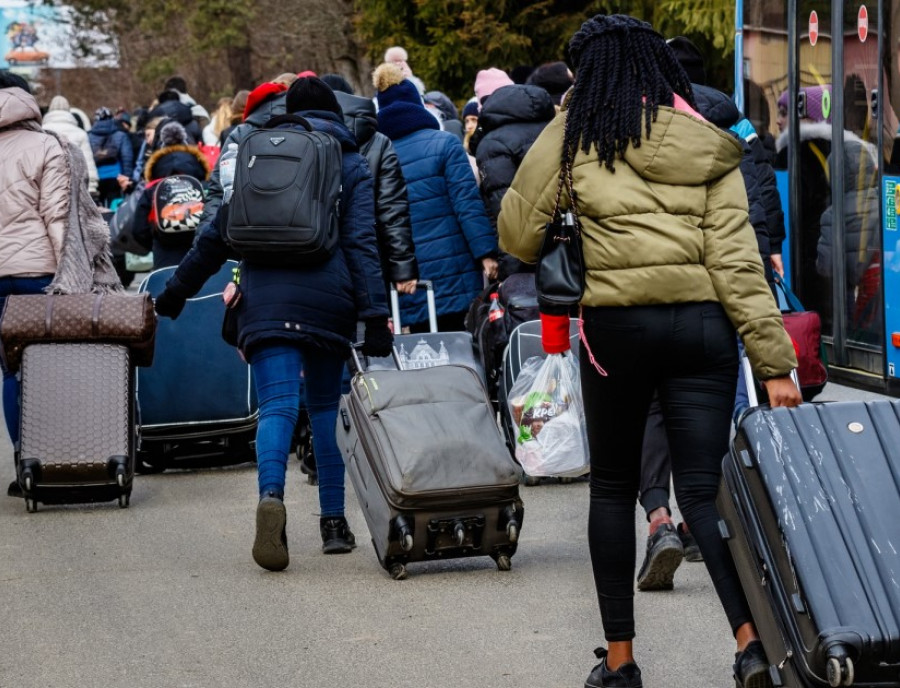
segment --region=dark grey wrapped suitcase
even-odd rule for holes
[[[724,459],[722,484],[718,500],[723,537],[727,538],[765,648],[774,685],[801,688],[832,686],[880,687],[900,686],[900,485],[900,402],[887,401],[812,403],[793,408],[753,408],[743,416],[729,455]]]
[[[95,343],[63,343],[59,344],[30,344],[23,349],[20,439],[16,453],[17,475],[29,511],[36,511],[38,503],[74,503],[118,500],[120,507],[127,507],[132,489],[136,437],[134,409],[134,372],[127,346]]]
[[[451,365],[414,370],[375,370],[356,374],[352,380],[350,393],[342,398],[336,433],[349,476],[365,516],[380,564],[396,579],[406,578],[408,562],[475,556],[491,556],[500,570],[509,570],[525,512],[518,491],[520,471],[504,444],[485,390],[478,374],[469,367]]]

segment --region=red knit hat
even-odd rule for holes
[[[279,83],[266,82],[260,85],[251,91],[247,99],[246,105],[243,112],[243,120],[246,120],[252,112],[256,109],[264,102],[273,96],[288,90],[286,85]]]
[[[309,70],[305,70],[297,74],[298,79],[300,78],[317,77],[317,74],[313,71]]]

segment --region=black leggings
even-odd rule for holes
[[[633,307],[583,308],[584,334],[598,364],[609,374],[603,378],[593,367],[582,342],[580,361],[591,463],[590,504],[588,538],[605,637],[610,642],[634,638],[635,506],[640,483],[642,446],[649,405],[657,389],[666,421],[676,498],[683,515],[697,541],[733,631],[752,619],[726,542],[720,537],[715,499],[721,475],[721,462],[728,448],[738,362],[735,332],[720,304],[711,302]]]

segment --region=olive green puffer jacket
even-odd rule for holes
[[[599,165],[595,149],[588,155],[579,150],[573,165],[573,183],[578,197],[586,271],[585,306],[623,306],[715,301],[721,302],[743,341],[756,375],[762,380],[788,374],[798,363],[764,273],[752,226],[748,219],[748,201],[739,165],[742,153],[739,141],[709,123],[674,108],[660,107],[649,138],[643,136],[640,147],[628,146],[623,159],[616,160],[614,173]],[[498,224],[501,249],[528,263],[537,262],[546,224],[552,214],[557,187],[566,112],[564,108],[533,143],[503,201]]]

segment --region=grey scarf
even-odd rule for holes
[[[119,292],[125,291],[113,266],[109,243],[109,227],[89,194],[87,183],[88,177],[86,160],[80,149],[55,133],[44,132],[55,137],[65,151],[70,183],[68,222],[64,237],[62,252],[54,279],[46,289],[46,293],[67,294]]]

